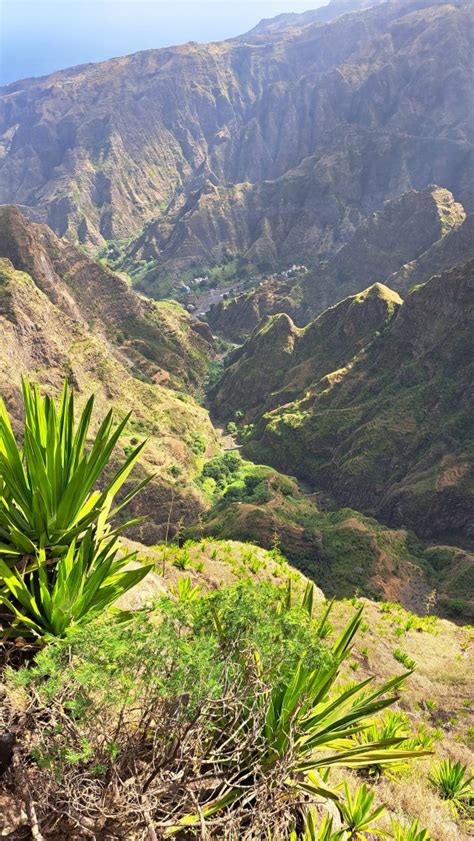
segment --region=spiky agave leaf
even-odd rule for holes
[[[38,388],[23,379],[23,396],[25,411],[23,450],[18,447],[4,403],[0,398],[0,554],[13,556],[37,551],[41,545],[52,554],[63,555],[72,542],[82,539],[91,523],[99,522],[99,531],[106,531],[109,523],[152,478],[148,476],[128,494],[118,506],[112,507],[114,498],[125,482],[139,457],[145,442],[137,446],[100,492],[97,485],[109,463],[114,449],[129,419],[129,414],[114,428],[112,410],[104,418],[88,452],[86,448],[94,402],[93,395],[89,398],[76,426],[74,419],[74,396],[66,381],[58,405],[48,396],[42,398]]]

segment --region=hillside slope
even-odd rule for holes
[[[147,287],[158,292],[162,272],[176,274],[186,265],[220,262],[228,252],[264,265],[307,257],[328,256],[341,246],[362,219],[382,206],[384,201],[409,190],[437,183],[452,191],[468,210],[474,209],[474,197],[469,173],[473,135],[469,118],[472,11],[469,3],[394,0],[344,15],[345,4],[334,4],[335,18],[326,22],[303,15],[288,26],[263,26],[260,35],[207,45],[192,44],[145,52],[15,83],[0,91],[0,200],[26,206],[61,235],[97,247],[111,240],[124,240],[123,263],[143,259],[140,277],[146,276]]]
[[[316,365],[311,386],[305,379],[299,397],[259,416],[244,451],[246,455],[295,474],[331,493],[340,504],[348,504],[393,524],[411,527],[421,536],[472,542],[473,468],[473,362],[474,356],[473,303],[474,261],[433,278],[411,292],[388,324],[342,368],[319,378]],[[233,379],[233,365],[225,372],[217,393],[226,394],[226,378]],[[246,360],[248,384],[251,380],[251,358]],[[254,375],[257,383],[262,366],[260,362]],[[278,387],[286,386],[284,373]],[[259,410],[265,412],[264,399]],[[237,400],[231,408],[239,409]],[[278,352],[272,349],[269,358]]]
[[[128,288],[122,279],[99,266],[72,247],[61,243],[49,229],[27,223],[16,209],[2,209],[0,216],[0,390],[18,429],[21,417],[21,374],[26,375],[56,394],[67,376],[78,392],[80,403],[93,391],[96,396],[96,420],[102,418],[111,404],[120,417],[132,409],[133,413],[124,447],[146,436],[149,440],[140,469],[157,476],[136,506],[136,513],[145,513],[150,517],[140,533],[152,540],[164,535],[169,517],[172,529],[177,521],[194,519],[204,503],[192,481],[203,452],[215,448],[216,437],[207,413],[186,393],[192,383],[198,384],[205,370],[206,353],[212,353],[209,344],[195,329],[190,317],[175,304],[156,305],[143,300]]]

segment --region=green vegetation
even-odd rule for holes
[[[263,504],[270,501],[272,495],[268,481],[276,475],[271,469],[261,466],[257,466],[250,462],[242,460],[238,452],[230,451],[205,463],[198,481],[204,491],[208,493],[212,500],[227,503],[236,501]]]
[[[429,567],[423,555],[424,547],[411,533],[384,528],[377,521],[349,508],[323,512],[316,505],[316,496],[303,494],[296,480],[264,465],[258,465],[241,458],[238,451],[231,451],[204,463],[198,482],[212,504],[212,508],[201,516],[199,524],[185,530],[188,538],[203,535],[252,541],[268,549],[277,544],[292,563],[318,584],[328,596],[349,597],[356,591],[375,599],[384,598],[384,583],[416,568],[420,575],[429,574]]]
[[[89,452],[84,451],[90,427],[94,398],[89,399],[75,427],[73,393],[65,382],[58,408],[49,396],[42,398],[38,388],[23,380],[24,418],[23,453],[16,442],[4,403],[0,401],[0,469],[1,473],[0,522],[0,534],[3,540],[0,550],[5,555],[35,554],[40,547],[54,555],[62,554],[74,541],[78,542],[85,534],[89,526],[101,516],[100,528],[104,530],[124,507],[147,484],[147,479],[131,491],[124,500],[112,510],[114,498],[129,476],[145,444],[141,443],[128,454],[124,463],[101,491],[95,489],[130,418],[128,414],[113,431],[113,412],[109,411],[96,434],[94,443]],[[122,524],[122,530],[129,524]]]
[[[429,776],[430,782],[442,798],[450,801],[454,809],[463,810],[461,811],[469,810],[471,815],[474,814],[474,789],[472,785],[474,777],[468,777],[466,767],[457,762],[456,763],[449,759],[441,761],[434,766]]]
[[[392,830],[394,841],[431,841],[428,831],[420,827],[419,822],[416,820],[409,825],[398,822],[399,821],[392,820]]]
[[[23,381],[25,424],[22,451],[17,445],[4,404],[0,403],[0,532],[3,541],[0,550],[5,560],[0,559],[0,604],[6,608],[11,624],[10,633],[39,637],[63,635],[70,624],[87,622],[144,578],[150,567],[124,571],[128,562],[136,557],[132,554],[120,554],[117,536],[130,522],[112,528],[114,519],[149,480],[145,479],[113,507],[114,498],[131,472],[145,443],[140,444],[130,453],[118,471],[105,482],[103,491],[96,489],[127,422],[128,416],[113,430],[113,415],[110,411],[103,421],[88,452],[85,448],[93,407],[93,397],[89,399],[75,427],[73,394],[65,383],[59,405]]]
[[[345,798],[339,805],[339,809],[349,834],[349,838],[364,838],[366,832],[374,832],[374,825],[384,810],[384,806],[378,806],[374,808],[375,792],[370,790],[365,784],[358,788],[354,794],[352,794],[346,782],[344,784]]]
[[[150,613],[139,612],[127,623],[111,623],[106,619],[71,629],[65,637],[38,654],[33,665],[7,675],[13,700],[21,689],[30,700],[29,720],[34,723],[29,751],[39,774],[50,780],[45,797],[63,799],[64,791],[75,781],[66,814],[72,815],[81,800],[92,817],[100,812],[100,804],[114,785],[116,793],[110,814],[119,817],[128,796],[146,798],[150,816],[170,834],[203,824],[218,834],[223,815],[236,833],[254,825],[256,832],[271,815],[271,830],[291,832],[299,818],[301,796],[328,799],[337,805],[350,833],[364,830],[382,809],[371,811],[373,796],[364,786],[353,795],[346,786],[342,797],[338,783],[330,782],[333,768],[365,769],[376,762],[393,763],[427,754],[425,750],[405,748],[405,737],[360,742],[357,738],[368,720],[396,702],[406,674],[374,686],[372,678],[343,687],[336,683],[361,623],[362,611],[358,609],[331,646],[324,641],[328,609],[315,615],[311,587],[306,588],[301,604],[288,604],[288,592],[267,583],[244,583],[203,596],[184,586],[175,599],[162,598]],[[112,782],[123,778],[131,763],[135,765],[131,791]],[[164,784],[171,772],[175,781],[171,789]],[[283,797],[287,805],[283,811],[277,806]],[[88,789],[88,779],[95,779],[93,790]],[[195,778],[203,782],[196,788],[192,782]],[[135,817],[135,829],[144,818]]]
[[[398,648],[393,651],[393,655],[394,659],[398,661],[408,669],[412,670],[416,667],[416,663],[403,651]]]

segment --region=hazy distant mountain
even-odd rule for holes
[[[193,44],[141,53],[17,83],[0,90],[0,199],[29,207],[61,236],[97,247],[110,240],[128,240],[120,251],[125,267],[135,269],[137,259],[149,289],[160,272],[179,273],[180,268],[219,262],[227,255],[237,255],[258,266],[270,267],[297,259],[312,262],[335,253],[366,216],[380,208],[386,199],[435,183],[450,190],[468,211],[474,209],[471,172],[473,128],[469,115],[472,22],[472,6],[468,3],[395,0],[343,15],[352,5],[337,3],[300,16],[285,16],[263,23],[243,38],[207,45]]]

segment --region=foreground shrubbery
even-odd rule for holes
[[[55,814],[96,831],[144,832],[148,824],[160,833],[200,838],[203,825],[211,837],[242,838],[305,836],[305,816],[312,800],[333,803],[343,821],[347,821],[351,804],[350,796],[331,782],[331,768],[369,769],[375,765],[393,767],[423,753],[404,748],[406,736],[360,741],[358,736],[377,714],[395,702],[404,675],[374,689],[371,679],[336,687],[341,665],[348,655],[362,617],[359,610],[332,646],[327,643],[327,615],[313,618],[310,588],[301,603],[290,605],[290,594],[269,584],[247,582],[198,598],[179,600],[162,599],[151,613],[139,613],[127,624],[109,624],[106,620],[75,629],[39,654],[33,667],[8,674],[9,692],[21,715],[22,702],[28,706],[25,721],[29,735],[23,744],[22,783],[34,798],[39,823]]]
[[[2,781],[25,811],[36,841],[48,838],[216,838],[279,841],[348,841],[382,832],[378,822],[385,810],[368,782],[401,775],[411,760],[430,752],[431,738],[422,730],[412,734],[407,716],[390,710],[407,675],[394,677],[375,688],[373,676],[358,682],[342,677],[341,667],[347,659],[363,616],[359,607],[335,641],[328,604],[313,616],[314,587],[308,582],[304,594],[292,592],[292,577],[286,587],[248,580],[207,594],[190,578],[179,578],[154,608],[131,613],[103,612],[152,567],[123,570],[131,555],[120,553],[115,517],[144,483],[114,506],[113,501],[141,452],[138,446],[110,479],[109,460],[126,421],[113,430],[109,413],[87,451],[92,399],[75,427],[72,396],[66,385],[59,406],[24,384],[26,424],[22,451],[17,445],[4,406],[0,408],[0,596],[7,637],[23,634],[44,645],[29,666],[7,672],[0,718],[0,773],[9,768]],[[206,463],[201,480],[206,491],[259,502],[267,495],[268,468],[254,468],[230,453]],[[429,783],[451,806],[453,817],[472,808],[471,782],[464,766],[447,762],[433,767]],[[428,833],[416,824],[392,822],[390,834],[399,841],[429,841]],[[191,561],[186,544],[175,557],[174,567],[185,570]],[[249,572],[260,566],[249,550],[244,556]],[[399,662],[413,665],[400,648]],[[16,733],[15,761],[9,753]],[[275,548],[280,570],[286,568]]]
[[[69,626],[90,620],[143,578],[150,568],[123,569],[135,555],[121,554],[117,536],[130,523],[114,524],[116,517],[149,480],[143,481],[114,506],[114,500],[136,463],[144,444],[139,444],[114,473],[108,468],[112,455],[127,422],[128,416],[114,428],[112,411],[104,418],[88,450],[86,444],[90,429],[94,398],[89,399],[76,426],[73,395],[66,382],[58,405],[48,396],[42,398],[37,388],[23,381],[25,419],[22,448],[17,444],[5,406],[0,398],[0,603],[4,610],[3,618],[7,634],[14,636],[32,636],[40,639],[62,635]]]

